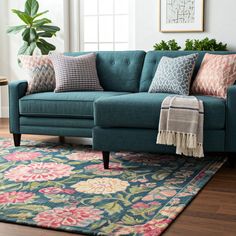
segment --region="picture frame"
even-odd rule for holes
[[[159,10],[160,8],[159,15],[160,13],[159,28],[160,32],[204,32],[204,0],[159,0]]]

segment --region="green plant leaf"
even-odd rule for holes
[[[29,44],[36,41],[38,37],[36,30],[33,28],[27,28],[22,34],[23,40],[29,43]]]
[[[49,12],[48,10],[46,11],[44,11],[35,15],[33,18],[34,19],[38,18],[38,17],[43,15]]]
[[[21,47],[18,52],[18,55],[25,55],[27,50],[29,46],[27,42],[24,42],[24,43]]]
[[[19,48],[18,55],[33,55],[33,53],[36,47],[36,43],[34,42],[33,42],[30,44],[29,44],[26,42],[24,42],[24,43],[20,49]]]
[[[54,36],[55,35],[49,32],[39,32],[38,35],[39,37],[50,38]]]
[[[43,25],[51,23],[51,20],[50,20],[46,18],[42,18],[44,19],[36,20],[33,22],[33,27],[37,28],[43,26]]]
[[[8,33],[12,33],[16,34],[20,32],[21,31],[26,28],[26,25],[20,25],[18,26],[14,26],[8,27],[7,32]]]
[[[37,46],[40,50],[43,56],[44,55],[48,55],[50,51],[50,50],[47,49],[43,44],[44,43],[39,42],[35,43],[37,44]]]
[[[43,56],[44,55],[48,55],[50,51],[54,51],[56,48],[55,46],[49,43],[43,39],[39,39],[38,43],[37,41],[37,46],[40,50]]]
[[[31,25],[33,21],[33,18],[26,13],[24,12],[18,11],[20,10],[12,9],[12,12],[16,14],[22,21],[28,25]]]
[[[49,25],[45,25],[38,28],[39,31],[45,31],[48,32],[46,31],[53,33],[54,34],[58,31],[60,31],[60,28],[56,26]]]
[[[167,43],[169,47],[169,50],[176,51],[180,50],[181,48],[178,44],[174,38],[173,40],[169,40]]]
[[[30,55],[33,55],[33,53],[35,49],[37,46],[35,42],[32,42],[28,48],[27,52],[29,56]]]
[[[37,13],[39,8],[39,4],[38,4],[37,0],[27,0],[25,4],[25,13],[31,16],[32,17],[34,17]]]
[[[189,51],[193,50],[193,40],[187,39],[185,43],[185,49],[183,50]]]

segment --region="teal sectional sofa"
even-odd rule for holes
[[[50,92],[34,94],[26,96],[27,82],[22,80],[11,82],[9,86],[10,114],[10,131],[13,135],[16,147],[20,145],[21,134],[28,134],[85,137],[93,137],[93,149],[103,151],[104,167],[108,169],[109,163],[109,153],[112,151],[123,151],[169,153],[176,153],[174,148],[155,144],[156,140],[161,104],[163,99],[170,94],[161,93],[151,94],[147,92],[159,62],[162,56],[175,57],[190,54],[195,52],[180,51],[176,52],[164,51],[152,51],[148,52],[140,51],[126,51],[122,52],[97,52],[97,67],[99,79],[104,90],[103,92],[85,91],[58,93]],[[220,98],[208,96],[196,96],[204,102],[205,113],[204,132],[204,148],[205,152],[213,152],[236,153],[236,85],[229,88],[228,92],[228,96],[226,100]],[[196,75],[202,60],[206,52],[199,52],[199,57],[194,71],[193,80]],[[80,52],[76,53],[67,53],[67,55],[76,56],[84,54],[86,52]],[[217,54],[231,54],[234,52],[213,52]]]

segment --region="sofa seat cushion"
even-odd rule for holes
[[[159,119],[161,106],[162,102],[166,97],[170,95],[165,93],[156,93],[152,94],[148,93],[135,93],[137,94],[132,94],[114,97],[110,98],[106,98],[98,99],[95,103],[95,126],[114,128],[121,127],[153,129],[158,129]],[[205,114],[204,129],[211,130],[217,130],[224,129],[225,125],[225,100],[220,98],[207,96],[196,96],[200,99],[203,100],[204,104]]]
[[[128,93],[116,92],[91,91],[89,92],[72,92],[58,93],[50,92],[34,94],[25,96],[19,100],[19,105],[20,115],[27,116],[50,117],[68,117],[89,119],[93,119],[93,102],[99,98],[106,98],[118,95],[126,94]]]

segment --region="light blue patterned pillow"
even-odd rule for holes
[[[190,55],[178,57],[176,58],[163,57],[160,61],[154,77],[150,87],[149,89],[149,93],[154,93],[158,92],[171,93],[182,95],[189,95],[189,94],[191,79],[197,58],[198,58],[198,54],[190,54]]]

